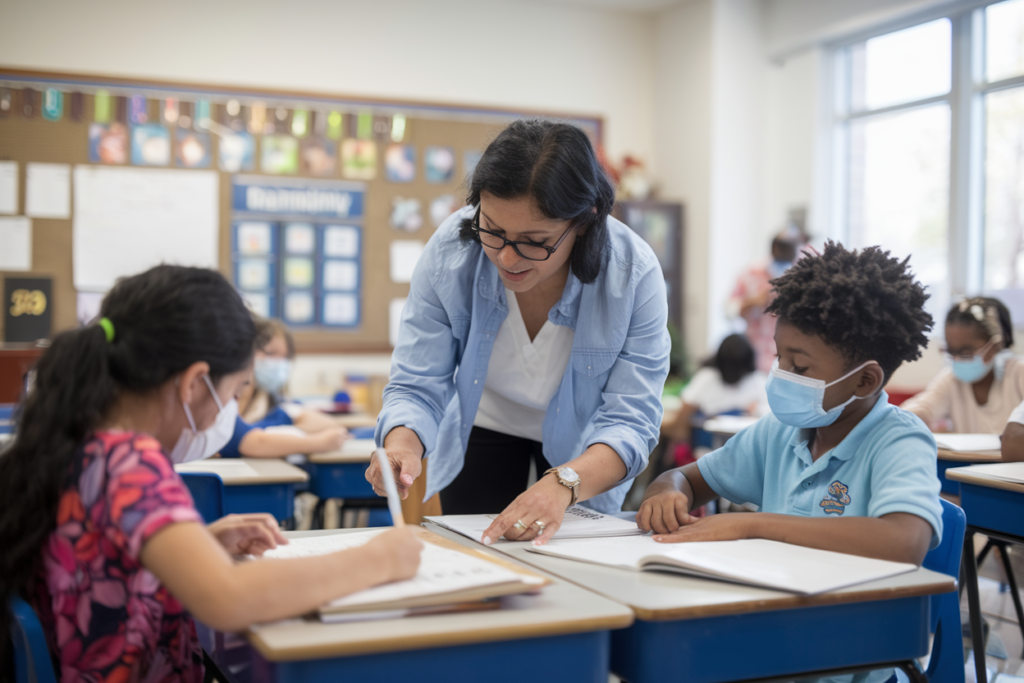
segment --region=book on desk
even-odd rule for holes
[[[935,433],[934,437],[938,448],[956,452],[972,452],[976,453],[990,451],[999,451],[1001,447],[1001,439],[999,434],[939,433]]]

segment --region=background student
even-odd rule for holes
[[[230,440],[221,450],[221,457],[284,457],[290,455],[336,451],[350,435],[346,429],[335,424],[331,418],[318,411],[284,401],[284,394],[295,353],[294,341],[286,326],[280,321],[256,317],[256,351],[253,370],[254,382],[247,385],[239,397],[239,418],[235,421],[234,430]],[[292,429],[278,429],[282,427],[295,427]]]
[[[636,518],[641,529],[657,532],[657,541],[672,542],[764,538],[834,551],[918,564],[942,536],[942,519],[934,437],[918,418],[888,403],[883,387],[901,363],[919,358],[933,320],[922,308],[927,296],[903,262],[874,247],[855,253],[829,242],[822,255],[802,259],[774,283],[776,296],[768,311],[779,318],[775,337],[779,355],[768,381],[767,394],[772,413],[735,436],[722,448],[685,467],[665,473],[649,486]],[[692,518],[688,512],[715,497],[757,505],[761,512]]]
[[[1024,461],[1024,402],[1021,402],[1011,414],[1002,434],[1001,443],[1001,453],[1003,461]]]
[[[235,397],[250,378],[255,332],[252,320],[236,290],[218,273],[205,269],[162,266],[120,281],[103,300],[100,323],[60,334],[38,362],[35,385],[19,414],[13,443],[0,458],[0,611],[0,645],[8,647],[9,600],[16,592],[31,602],[40,616],[61,680],[203,680],[202,654],[190,614],[219,631],[237,631],[256,623],[300,615],[334,598],[384,582],[413,576],[418,566],[421,544],[408,529],[390,529],[363,547],[318,557],[234,563],[232,555],[261,553],[285,541],[268,515],[229,517],[205,526],[172,463],[212,454],[223,444],[217,426],[237,413]]]
[[[947,314],[945,325],[945,344],[949,367],[944,369],[932,380],[924,391],[904,402],[901,407],[917,415],[935,431],[998,434],[1002,432],[1012,411],[1024,400],[1024,364],[1010,350],[1014,342],[1012,321],[1005,305],[995,298],[974,297],[954,305]]]

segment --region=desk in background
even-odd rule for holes
[[[954,496],[959,495],[959,484],[955,481],[946,477],[947,471],[953,468],[960,468],[974,464],[1001,462],[1001,451],[963,452],[939,448],[938,452],[937,471],[941,486],[941,492]]]
[[[700,428],[712,434],[713,444],[713,449],[721,448],[727,440],[742,430],[756,423],[760,418],[753,416],[736,416],[723,415],[705,420]]]
[[[530,553],[526,543],[501,543],[498,547],[509,556],[630,607],[637,618],[632,627],[612,633],[611,671],[631,683],[666,681],[709,683],[801,674],[830,669],[907,661],[928,653],[930,595],[957,590],[954,578],[925,569],[821,595],[804,597],[782,592],[668,573],[631,571]],[[430,529],[450,539],[456,536],[431,524]]]
[[[627,627],[634,621],[630,609],[557,578],[539,594],[504,597],[500,610],[333,624],[324,624],[316,620],[292,620],[250,629],[241,642],[230,634],[202,633],[203,646],[222,670],[244,668],[253,682],[321,683],[325,681],[415,681],[419,683],[484,680],[490,683],[509,683],[542,679],[564,683],[608,683],[610,630]],[[347,530],[288,533],[292,537],[351,532]]]
[[[978,564],[974,550],[973,533],[982,533],[989,537],[990,541],[1024,544],[1024,484],[995,479],[985,474],[983,468],[968,466],[951,469],[946,472],[946,478],[959,484],[960,504],[968,518],[962,560],[968,597],[973,649],[975,654],[976,683],[985,683],[987,679],[978,579]],[[1001,553],[1019,624],[1024,630],[1024,612],[1013,570],[1003,548]]]
[[[191,492],[197,508],[205,521],[210,522],[224,515],[257,512],[271,513],[279,521],[292,519],[296,484],[307,481],[309,476],[303,470],[280,459],[250,458],[229,459],[213,458],[174,466],[176,471],[180,474]]]

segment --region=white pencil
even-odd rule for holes
[[[403,519],[400,499],[389,459],[384,448],[377,448],[375,452],[380,468],[386,494],[387,494],[388,505],[393,521],[394,527],[401,527],[405,526],[404,517]]]

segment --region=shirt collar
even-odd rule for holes
[[[823,463],[832,458],[847,461],[859,450],[861,445],[880,420],[891,410],[896,408],[889,404],[888,394],[882,389],[875,404],[869,412],[838,445],[819,459],[817,463]],[[795,429],[789,443],[796,455],[809,464],[814,462],[807,446],[811,435],[811,429]]]

